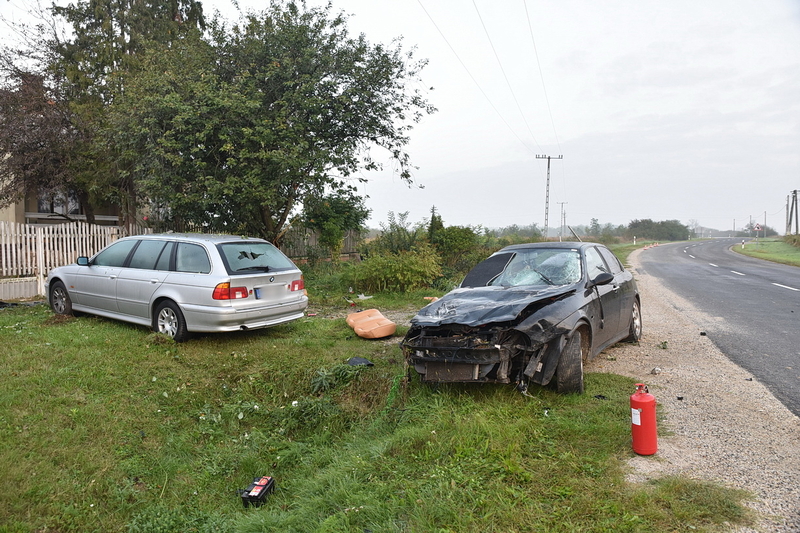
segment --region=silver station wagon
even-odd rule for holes
[[[267,240],[227,235],[180,234],[157,234],[122,238],[108,246],[91,258],[78,256],[77,263],[56,268],[47,275],[46,292],[51,309],[57,314],[88,313],[148,326],[180,342],[186,340],[191,332],[218,332],[262,328],[301,318],[308,304],[302,273],[289,258]]]

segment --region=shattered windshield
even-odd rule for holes
[[[270,243],[254,241],[239,241],[217,245],[230,273],[274,272],[279,270],[294,269],[294,265],[283,253]]]
[[[563,285],[577,283],[581,278],[581,267],[580,256],[578,250],[562,249],[532,249],[518,251],[507,263],[503,271],[489,281],[487,285],[496,286],[556,285]]]

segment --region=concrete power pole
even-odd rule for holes
[[[561,242],[564,231],[563,231],[566,224],[565,223],[565,218],[564,205],[568,203],[569,202],[558,202],[561,206],[561,214],[559,232],[559,242]]]
[[[550,177],[550,164],[551,156],[545,155],[536,155],[536,159],[547,159],[547,171],[546,194],[545,210],[544,227],[544,239],[547,240],[549,217],[549,199]],[[561,159],[564,157],[561,155],[557,156],[552,156],[552,159]]]

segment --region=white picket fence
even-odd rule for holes
[[[0,222],[0,300],[32,297],[44,294],[44,283],[49,270],[55,267],[75,262],[78,256],[91,256],[107,245],[124,235],[124,228],[113,226],[100,226],[77,222],[49,225],[45,226],[20,224],[11,222]],[[136,228],[131,234],[149,233],[148,229]]]

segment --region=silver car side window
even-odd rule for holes
[[[180,272],[199,273],[209,273],[211,269],[211,265],[204,247],[195,244],[185,243],[178,243],[176,258],[176,271]]]
[[[165,245],[165,241],[149,240],[142,240],[134,252],[129,264],[129,268],[146,269],[151,270],[155,268],[155,264]]]
[[[102,251],[93,259],[92,264],[94,266],[122,267],[131,251],[138,241],[136,240],[122,240],[111,245]]]
[[[170,264],[173,250],[175,246],[175,242],[167,242],[166,247],[162,251],[158,259],[156,264],[155,269],[161,271],[166,271],[170,270]]]

